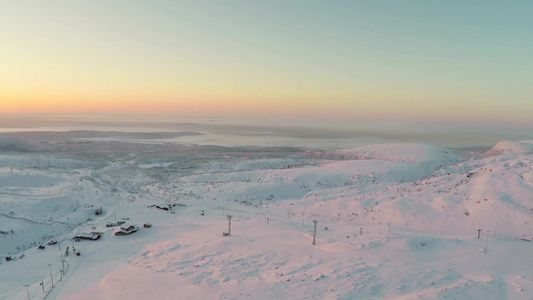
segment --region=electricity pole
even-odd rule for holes
[[[313,242],[313,245],[316,245],[316,227],[318,222],[317,220],[313,220],[314,226]]]
[[[488,243],[489,235],[487,232],[486,242],[484,250],[485,255],[487,253],[487,249]]]
[[[52,264],[48,264],[50,270],[50,274],[52,287],[54,287],[53,276],[52,277],[52,272],[51,268]]]
[[[232,215],[227,215],[227,218],[229,222],[228,225],[228,236],[231,236],[231,221]]]
[[[61,276],[61,281],[62,281],[64,270],[65,272],[64,262],[65,264],[65,260],[63,257],[61,261],[62,265]]]
[[[28,300],[30,300],[30,296],[28,286],[29,288],[29,284],[25,284],[24,286],[26,287],[27,292]]]

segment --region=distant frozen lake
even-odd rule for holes
[[[135,119],[122,120],[102,119],[97,116],[80,120],[73,118],[43,118],[27,116],[17,119],[2,117],[0,121],[0,133],[5,132],[93,132],[124,133],[124,135],[86,136],[95,141],[111,141],[151,143],[171,143],[185,145],[214,145],[232,147],[250,146],[269,147],[295,147],[327,150],[349,148],[365,145],[387,143],[421,143],[438,145],[451,148],[491,147],[501,140],[518,140],[531,139],[531,132],[526,130],[508,130],[453,124],[439,125],[423,124],[388,124],[377,122],[371,124],[354,120],[352,124],[341,127],[334,127],[326,122],[318,122],[305,125],[295,123],[291,125],[272,122],[267,124],[250,120],[244,122],[228,119],[213,120],[207,119]],[[140,133],[177,133],[176,137],[140,136]],[[139,133],[136,137],[132,133]],[[76,136],[81,139],[87,137]]]

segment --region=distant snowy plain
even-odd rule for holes
[[[439,146],[414,143],[389,143],[326,151],[273,144],[266,147],[235,145],[231,147],[191,143],[200,136],[189,132],[170,137],[161,133],[157,139],[141,134],[115,132],[11,133],[0,138],[0,299],[59,299],[533,299],[533,141],[504,141],[489,149],[454,152]],[[140,227],[137,233],[116,237],[117,226],[106,227],[119,219]],[[99,231],[103,236],[97,241],[72,241],[74,235]],[[80,251],[80,256],[64,256],[66,247]],[[230,236],[222,236],[228,229],[228,215],[232,215]],[[95,209],[102,207],[103,213],[95,216]],[[313,244],[314,221],[317,242]],[[45,245],[52,240],[59,242],[54,245]]]

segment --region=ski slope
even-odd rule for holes
[[[274,157],[263,152],[204,152],[198,148],[192,156],[186,148],[166,153],[118,153],[101,163],[52,155],[8,153],[0,156],[0,254],[14,258],[0,263],[0,299],[24,299],[29,292],[31,299],[435,299],[533,299],[533,206],[533,153],[520,151],[489,150],[478,158],[462,161],[452,152],[441,147],[417,144],[382,144],[343,150],[282,153]],[[122,220],[139,226],[138,232],[124,236],[114,236],[117,226],[106,227],[106,223]],[[97,241],[72,241],[73,236],[91,231],[100,232],[103,236]],[[36,247],[51,240],[60,241],[41,250]],[[231,215],[231,236],[222,236],[228,230],[227,215]],[[312,245],[314,226],[316,220],[316,245]],[[104,214],[95,216],[95,210],[101,206]],[[80,256],[72,255],[72,247],[81,252]],[[64,257],[66,247],[70,247],[71,255]],[[153,226],[142,228],[147,221]]]

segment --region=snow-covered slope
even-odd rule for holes
[[[370,145],[349,149],[329,151],[325,151],[322,155],[331,158],[356,160],[366,159],[396,161],[402,161],[416,163],[427,161],[440,162],[447,164],[453,163],[457,161],[457,156],[448,150],[439,146],[419,144],[379,144],[377,145]]]
[[[0,299],[26,298],[26,283],[31,299],[161,299],[515,299],[533,299],[533,271],[527,262],[533,261],[533,154],[500,155],[460,162],[454,154],[440,147],[410,144],[386,144],[336,151],[287,155],[285,159],[221,154],[197,165],[166,155],[158,162],[152,153],[148,164],[137,154],[119,161],[110,158],[108,165],[99,169],[66,160],[63,168],[48,167],[55,159],[40,156],[32,167],[26,160],[10,158],[0,170],[0,207],[5,215],[0,215],[0,255],[14,257],[14,261],[0,262]],[[126,236],[114,236],[116,229],[105,225],[123,219],[140,227],[137,233]],[[72,235],[99,231],[103,236],[97,241],[71,242]],[[81,256],[69,256],[61,263],[67,245],[81,251]],[[51,239],[63,242],[40,251],[35,246]],[[229,231],[227,215],[232,215],[231,236],[221,235]],[[312,244],[314,228],[316,220],[316,245]],[[102,206],[102,215],[95,215],[95,209]],[[153,224],[149,229],[141,226],[146,222]]]
[[[533,141],[529,141],[523,140],[525,141],[501,141],[492,148],[484,153],[489,156],[501,155],[510,154],[528,154],[533,153]]]
[[[446,149],[438,146],[421,144],[379,144],[375,145],[364,146],[351,149],[328,151],[320,152],[313,154],[319,157],[334,159],[351,160],[377,160],[394,161],[416,163],[427,166],[433,169],[437,169],[441,167],[459,162],[458,156]]]

